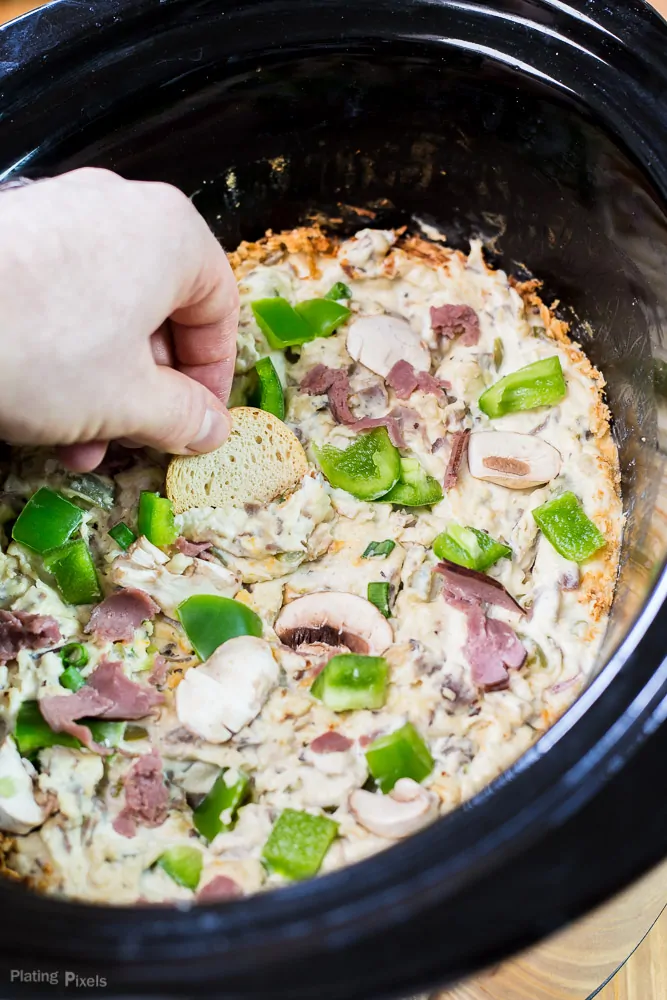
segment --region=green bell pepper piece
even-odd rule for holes
[[[127,551],[137,537],[133,531],[122,521],[110,529],[108,533],[121,549]]]
[[[348,286],[342,282],[336,282],[325,296],[325,299],[337,301],[339,300],[352,298],[352,293]]]
[[[320,700],[333,711],[338,712],[365,709],[380,709],[386,702],[389,666],[385,658],[352,654],[341,654],[332,658],[316,678],[310,689],[312,695]]]
[[[230,769],[223,769],[215,781],[209,792],[193,812],[193,823],[197,831],[210,842],[222,831],[231,829],[238,809],[249,792],[249,778],[242,772],[237,772],[238,778],[231,784],[227,784],[226,777]],[[223,821],[222,813],[229,813],[229,821]]]
[[[27,756],[36,751],[53,746],[63,746],[73,748],[80,748],[84,745],[76,738],[66,733],[57,733],[52,730],[42,716],[37,701],[26,701],[21,704],[17,717],[14,736],[21,756]],[[95,742],[106,747],[116,747],[122,739],[126,724],[125,722],[111,722],[85,718],[79,721],[89,728]]]
[[[567,390],[559,356],[552,357],[535,362],[505,376],[484,392],[479,399],[479,408],[489,417],[496,418],[507,414],[556,404],[565,397]]]
[[[80,668],[85,667],[89,661],[89,657],[87,649],[82,643],[72,642],[64,646],[60,651],[60,656],[65,668],[71,667]]]
[[[138,526],[139,534],[145,536],[150,542],[158,547],[164,547],[173,544],[178,534],[175,524],[172,504],[168,498],[164,498],[153,492],[143,491],[140,496],[138,516]]]
[[[387,793],[391,791],[398,780],[407,777],[420,782],[430,774],[435,763],[426,744],[412,724],[408,722],[402,727],[386,736],[378,738],[367,747],[366,757],[370,772],[382,792]]]
[[[161,854],[156,863],[176,883],[192,891],[196,890],[200,880],[203,866],[203,856],[201,851],[194,847],[183,845],[170,848]]]
[[[391,503],[402,506],[424,506],[436,504],[444,497],[442,487],[438,481],[426,473],[420,463],[415,458],[402,458],[400,464],[401,468],[399,480],[393,488],[380,498],[381,503]]]
[[[263,849],[262,858],[269,871],[290,879],[297,880],[309,878],[317,874],[327,852],[338,832],[338,824],[329,818],[291,809],[285,809],[279,816]]]
[[[108,511],[112,510],[115,504],[115,490],[113,485],[105,483],[101,478],[92,474],[82,474],[68,477],[67,490],[88,501],[95,506]]]
[[[304,320],[312,332],[312,338],[326,337],[333,333],[351,314],[351,310],[337,302],[323,298],[307,300],[297,304],[294,311]]]
[[[566,559],[580,563],[585,561],[606,545],[606,539],[593,522],[588,518],[575,494],[571,492],[567,492],[549,501],[532,511],[534,519],[549,542]]]
[[[388,582],[369,582],[367,589],[367,597],[370,602],[375,605],[382,614],[388,619],[391,615],[391,611],[389,601],[390,586]]]
[[[362,555],[363,558],[385,557],[391,554],[396,545],[394,541],[390,539],[379,542],[373,541],[369,543]]]
[[[263,630],[262,622],[258,615],[245,605],[233,599],[210,595],[194,595],[178,605],[177,612],[179,619],[194,649],[202,661],[206,661],[220,645],[228,640],[237,636],[246,635],[261,637]]]
[[[251,306],[255,319],[271,348],[275,350],[282,350],[290,346],[299,345],[314,339],[314,335],[306,322],[295,310],[287,300],[279,296],[253,301]]]
[[[264,357],[257,362],[254,369],[257,379],[256,389],[249,397],[249,404],[271,413],[283,421],[285,414],[285,407],[284,394],[281,382],[272,360],[268,357]]]
[[[58,588],[64,600],[71,605],[79,605],[95,603],[102,597],[96,571],[89,548],[83,538],[67,542],[63,545],[44,554],[44,565],[55,577]]]
[[[80,690],[86,683],[79,669],[73,666],[68,666],[61,674],[59,679],[61,686],[74,692]]]
[[[314,449],[322,471],[332,486],[343,489],[359,499],[370,501],[383,496],[398,482],[401,469],[400,456],[398,451],[391,442],[386,427],[379,427],[361,436],[344,450],[326,444]]]
[[[461,566],[481,572],[486,570],[501,558],[512,558],[512,549],[508,546],[495,540],[484,531],[470,527],[465,527],[455,524],[451,524],[446,531],[438,535],[433,544],[433,551],[438,558],[447,560]]]
[[[26,504],[13,526],[12,539],[40,554],[63,545],[72,535],[80,525],[83,519],[83,513],[81,509],[57,493],[43,486],[38,490]]]

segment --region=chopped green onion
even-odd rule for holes
[[[337,301],[339,300],[352,298],[352,293],[348,286],[342,282],[336,282],[325,296],[325,299]]]
[[[479,400],[479,407],[488,417],[495,418],[511,413],[528,410],[558,403],[565,397],[567,390],[559,356],[552,357],[535,362],[505,376],[484,392]]]
[[[68,477],[67,489],[71,492],[90,502],[95,506],[108,511],[112,510],[115,504],[115,492],[114,485],[106,483],[98,476],[91,474],[81,474]]]
[[[67,542],[63,545],[44,554],[44,565],[55,577],[58,588],[64,600],[73,605],[91,604],[96,602],[102,597],[96,571],[90,550],[83,538]]]
[[[367,590],[367,597],[370,602],[375,605],[382,614],[388,619],[391,615],[391,610],[389,604],[389,600],[390,586],[388,582],[369,582]]]
[[[63,545],[81,524],[84,515],[81,509],[57,493],[43,486],[36,492],[26,504],[13,526],[12,539],[40,554]]]
[[[344,450],[327,444],[314,449],[322,471],[332,486],[342,489],[361,500],[375,500],[387,493],[398,481],[401,469],[400,456],[398,451],[391,442],[386,427],[379,427],[361,436]]]
[[[134,724],[128,724],[125,731],[124,738],[125,742],[132,742],[147,739],[149,734],[145,727]]]
[[[108,535],[118,544],[120,548],[126,551],[136,540],[137,535],[130,529],[126,523],[121,521],[109,530]]]
[[[424,506],[436,504],[444,497],[442,487],[438,481],[426,473],[419,461],[413,458],[402,458],[400,462],[400,477],[396,485],[380,498],[381,502],[393,503],[402,506]]]
[[[338,833],[338,824],[329,818],[291,809],[285,809],[278,818],[263,849],[262,857],[269,871],[290,879],[297,880],[309,878],[317,874],[326,854]]]
[[[438,558],[447,560],[461,566],[482,572],[486,570],[501,558],[512,558],[512,549],[508,546],[495,540],[485,532],[479,529],[451,524],[446,531],[437,536],[433,544],[433,551]]]
[[[140,496],[138,518],[138,526],[139,534],[145,536],[150,542],[158,547],[164,547],[173,544],[178,534],[175,524],[172,504],[168,498],[164,498],[153,492],[143,491]]]
[[[86,666],[89,660],[88,652],[83,643],[73,642],[64,646],[60,651],[60,656],[63,663],[64,667],[72,667],[81,668]]]
[[[196,890],[200,880],[203,866],[203,856],[200,849],[184,845],[170,848],[161,854],[156,863],[174,882],[192,891]]]
[[[74,692],[80,690],[86,683],[79,669],[73,666],[68,666],[61,674],[59,679],[61,686]]]
[[[370,744],[366,751],[366,757],[370,772],[382,792],[387,793],[391,791],[398,780],[407,777],[419,782],[423,781],[432,771],[434,762],[427,745],[412,724],[408,722],[402,727],[386,736],[380,737]]]
[[[249,778],[242,772],[236,772],[239,777],[231,784],[227,784],[226,777],[229,773],[229,769],[223,769],[208,793],[193,813],[193,823],[198,832],[210,842],[222,831],[230,829],[239,807],[248,794],[249,788]],[[228,817],[223,822],[222,813],[227,813]]]
[[[396,545],[394,541],[389,539],[379,542],[373,541],[369,543],[364,552],[361,558],[385,557],[391,554]]]
[[[330,336],[351,314],[349,309],[337,302],[321,298],[303,301],[295,306],[295,311],[307,324],[312,332],[312,337],[318,338]]]
[[[496,370],[499,370],[503,362],[504,356],[504,347],[502,339],[499,337],[494,340],[493,353],[493,359]]]
[[[247,635],[261,637],[263,630],[262,622],[258,615],[245,605],[233,599],[210,595],[194,595],[180,604],[177,610],[178,617],[194,649],[202,661],[206,661],[221,644],[236,636]]]
[[[256,391],[249,396],[249,404],[271,413],[283,421],[285,414],[285,407],[284,394],[281,382],[271,357],[264,357],[257,362],[254,369],[257,379]]]
[[[26,701],[21,704],[17,717],[14,736],[21,756],[26,756],[38,750],[56,745],[79,749],[84,745],[76,738],[66,733],[57,733],[52,730],[42,716],[37,701]],[[115,747],[122,740],[126,722],[108,722],[95,719],[81,719],[81,724],[89,728],[95,742],[106,747]]]
[[[379,709],[386,703],[389,666],[383,657],[366,656],[358,654],[340,654],[331,659],[317,677],[311,687],[311,694],[335,712],[365,709]]]
[[[606,539],[593,522],[588,518],[574,493],[566,492],[533,510],[533,516],[542,532],[554,548],[565,558],[581,564],[606,545]]]

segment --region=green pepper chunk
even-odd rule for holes
[[[95,506],[108,511],[112,510],[115,504],[115,493],[114,486],[106,483],[99,477],[92,474],[81,474],[68,477],[67,489],[71,492],[90,502]]]
[[[254,301],[251,306],[255,319],[271,348],[275,350],[281,350],[291,346],[299,345],[314,339],[314,335],[306,322],[295,310],[287,300],[279,296]]]
[[[344,450],[327,444],[315,449],[316,457],[324,474],[333,487],[342,489],[359,499],[370,501],[383,496],[398,482],[401,468],[399,452],[391,442],[386,427],[379,427],[361,436]]]
[[[307,300],[297,304],[294,311],[304,320],[312,332],[312,338],[326,337],[333,333],[351,314],[351,310],[335,301],[322,298]]]
[[[437,536],[433,544],[433,551],[438,558],[447,560],[463,567],[483,572],[500,559],[512,557],[512,549],[508,546],[495,540],[484,531],[470,527],[464,527],[451,523],[447,530]]]
[[[328,850],[337,835],[338,824],[329,818],[291,809],[285,809],[278,818],[262,851],[262,858],[269,871],[293,880],[307,879],[317,874]]]
[[[57,493],[43,486],[28,501],[13,526],[12,539],[40,554],[63,545],[72,535],[80,525],[83,519],[83,513],[81,509]]]
[[[185,845],[171,847],[161,854],[156,863],[174,882],[192,891],[196,890],[200,880],[203,866],[203,856],[201,851],[197,848]]]
[[[567,492],[549,501],[532,511],[534,519],[547,539],[556,550],[567,559],[581,564],[606,545],[606,539],[593,522],[588,518],[575,494],[571,492]]]
[[[108,533],[121,549],[127,551],[136,539],[135,533],[122,521],[110,529]]]
[[[413,458],[402,458],[400,464],[400,479],[392,489],[379,499],[384,503],[391,503],[402,506],[428,506],[439,502],[443,497],[443,491],[439,482],[427,474],[419,462]]]
[[[210,595],[194,595],[178,605],[177,612],[180,621],[194,649],[202,661],[206,661],[221,644],[232,638],[243,635],[261,637],[263,630],[262,622],[258,615],[245,605],[233,599]]]
[[[87,665],[89,658],[88,652],[82,643],[72,642],[64,646],[60,651],[60,656],[65,668],[70,667],[81,668]]]
[[[66,733],[57,733],[52,730],[42,716],[37,701],[26,701],[21,704],[17,717],[14,736],[21,756],[27,756],[41,749],[57,745],[73,748],[80,748],[84,745],[76,738]],[[106,747],[116,747],[122,739],[126,722],[111,722],[85,718],[79,721],[89,728],[95,742]]]
[[[74,692],[80,690],[86,683],[79,669],[73,666],[68,666],[62,673],[59,679],[61,686]]]
[[[370,772],[382,792],[387,793],[391,791],[398,780],[407,777],[421,783],[431,772],[435,763],[426,744],[412,724],[408,722],[402,727],[386,736],[378,738],[367,747],[366,757]]]
[[[336,282],[325,296],[325,299],[337,301],[339,300],[352,298],[352,293],[348,286],[342,282]]]
[[[145,536],[150,542],[158,547],[170,546],[176,539],[178,533],[175,525],[173,509],[171,502],[168,498],[161,497],[156,493],[148,491],[143,491],[140,496],[138,516],[138,526],[139,534]]]
[[[60,594],[66,602],[73,605],[79,605],[95,603],[102,597],[96,571],[90,550],[83,538],[67,542],[63,545],[44,554],[44,565],[55,577]]]
[[[272,360],[268,357],[264,357],[257,362],[254,369],[257,379],[256,390],[250,395],[249,400],[250,405],[255,406],[274,415],[283,421],[285,414],[285,407],[284,394],[281,382]]]
[[[368,545],[363,553],[362,558],[386,557],[391,554],[396,545],[395,541],[388,539],[380,542],[371,541]]]
[[[391,615],[389,600],[390,586],[388,582],[369,582],[367,589],[367,597],[370,602],[375,605],[382,614],[388,619]]]
[[[211,789],[193,813],[193,823],[198,832],[210,842],[222,831],[231,829],[234,820],[238,809],[249,792],[249,778],[242,772],[236,772],[237,778],[231,784],[227,784],[227,776],[230,769],[223,769],[215,781]],[[228,817],[224,822],[222,813],[227,813]]]
[[[567,390],[559,356],[552,357],[535,362],[505,376],[484,392],[478,402],[479,407],[488,417],[495,418],[508,414],[556,404],[565,397]]]
[[[319,699],[333,711],[338,712],[366,709],[380,709],[386,702],[389,666],[384,657],[376,657],[357,654],[341,654],[332,658],[316,678],[310,689],[312,695]]]

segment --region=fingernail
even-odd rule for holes
[[[203,453],[211,451],[223,444],[230,432],[231,425],[228,413],[212,408],[207,409],[197,437],[188,445],[188,450],[195,453]]]

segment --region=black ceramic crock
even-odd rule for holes
[[[85,164],[104,165],[136,178],[162,178],[187,191],[226,244],[303,221],[319,210],[338,216],[347,230],[363,224],[358,207],[376,211],[375,225],[435,221],[458,247],[474,234],[486,237],[493,260],[515,273],[527,265],[546,282],[546,294],[570,305],[576,333],[605,374],[621,457],[627,522],[622,568],[604,669],[570,711],[520,761],[476,799],[413,838],[361,864],[313,882],[230,904],[192,909],[96,908],[30,895],[20,887],[0,882],[2,993],[83,994],[85,986],[9,985],[10,968],[60,969],[108,979],[105,992],[275,1000],[374,1000],[456,980],[536,941],[624,887],[667,853],[667,797],[664,790],[667,731],[666,593],[667,499],[660,448],[662,355],[667,358],[667,25],[640,0],[619,0],[615,10],[601,0],[97,0],[61,0],[0,30],[0,176],[44,176]]]

